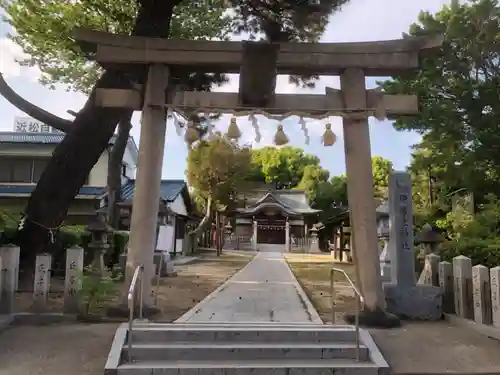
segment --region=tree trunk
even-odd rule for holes
[[[121,119],[118,126],[118,132],[115,143],[109,155],[108,164],[107,189],[108,197],[108,205],[107,218],[108,224],[113,228],[117,229],[119,224],[119,209],[118,204],[121,200],[121,189],[122,185],[121,180],[121,175],[123,158],[128,142],[131,126],[130,122],[132,114],[131,111]]]
[[[95,106],[95,88],[132,89],[129,76],[118,71],[107,70],[98,81],[84,108],[76,116],[70,131],[64,139],[56,148],[51,159],[30,198],[25,213],[25,224],[18,236],[21,248],[22,260],[24,264],[34,262],[35,255],[46,251],[55,231],[62,225],[72,201],[85,181],[92,168],[106,148],[118,122],[128,113],[129,109],[103,108]],[[168,1],[164,0],[139,0],[140,8],[133,34],[138,36],[159,37],[168,37],[173,9],[181,0]],[[136,75],[144,77],[144,68]]]
[[[220,214],[218,210],[215,213],[215,220],[216,224],[215,229],[215,239],[216,255],[219,256],[220,256]]]

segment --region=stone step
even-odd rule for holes
[[[165,343],[180,342],[213,342],[217,341],[228,342],[308,342],[312,343],[327,342],[337,342],[342,343],[355,341],[356,333],[353,327],[341,329],[328,326],[320,329],[307,327],[287,327],[283,326],[251,327],[223,326],[219,325],[211,327],[207,326],[177,326],[176,324],[167,326],[137,326],[133,328],[131,335],[133,343],[157,343],[161,342]]]
[[[264,327],[266,328],[270,326],[277,327],[290,327],[309,328],[322,329],[326,328],[331,329],[354,329],[353,325],[322,324],[307,322],[273,322],[269,321],[259,322],[226,322],[228,321],[221,322],[217,321],[199,322],[181,322],[177,323],[161,322],[153,322],[146,320],[134,320],[133,325],[135,327],[189,327],[187,328],[196,327],[215,327],[213,326],[221,327]]]
[[[184,361],[177,360],[169,361],[151,361],[128,364],[123,364],[118,367],[118,375],[210,375],[297,375],[322,375],[340,373],[343,375],[386,375],[389,371],[380,371],[379,367],[368,362],[359,362],[352,360],[339,359],[321,360],[257,360],[193,361],[194,360]]]
[[[328,344],[322,343],[306,344],[293,342],[289,343],[282,342],[278,343],[255,342],[251,343],[233,342],[220,342],[204,343],[190,342],[180,343],[176,342],[167,344],[133,344],[130,352],[131,358],[135,361],[170,360],[177,360],[181,361],[190,360],[204,361],[217,360],[239,360],[306,359],[314,359],[318,360],[329,359],[356,359],[356,344]],[[362,344],[359,349],[360,361],[369,361],[369,350]],[[128,360],[128,347],[124,346],[123,359]]]

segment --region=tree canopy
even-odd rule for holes
[[[445,35],[443,47],[438,54],[424,58],[421,70],[411,75],[396,77],[382,84],[385,91],[389,93],[401,92],[419,94],[421,113],[415,117],[398,119],[395,125],[398,130],[414,130],[422,135],[422,141],[415,146],[411,170],[420,180],[429,174],[434,181],[434,187],[445,195],[462,187],[482,195],[495,190],[500,173],[500,154],[497,149],[500,142],[500,104],[499,100],[500,90],[500,8],[497,0],[475,0],[462,3],[454,1],[435,14],[421,12],[416,23],[410,27],[409,34],[418,35],[441,33]]]
[[[240,147],[236,143],[232,142],[218,132],[213,138],[195,143],[189,152],[187,160],[187,167],[186,174],[189,185],[195,190],[197,195],[206,200],[211,199],[217,206],[229,206],[236,200],[236,196],[242,188],[250,169],[251,155],[251,150],[246,147]]]
[[[11,38],[30,56],[22,63],[38,67],[42,72],[41,83],[52,87],[57,83],[65,84],[71,90],[89,93],[103,71],[95,62],[89,62],[76,44],[72,36],[73,29],[79,27],[112,33],[131,34],[139,7],[135,1],[117,0],[112,1],[94,0],[78,0],[74,1],[56,0],[45,2],[34,0],[1,1],[7,17],[7,22],[17,31]],[[205,40],[227,38],[232,28],[231,18],[226,13],[225,0],[191,2],[186,0],[176,8],[176,13],[170,26],[171,38]]]
[[[223,205],[238,204],[236,191],[243,193],[248,189],[252,189],[252,183],[279,183],[284,189],[297,189],[305,191],[312,207],[329,212],[333,206],[344,206],[348,205],[347,194],[347,179],[345,175],[330,177],[329,171],[323,168],[318,157],[304,153],[303,149],[296,147],[288,146],[280,148],[272,147],[266,147],[258,149],[240,148],[233,148],[228,146],[233,144],[220,135],[213,140],[203,141],[194,145],[193,149],[189,152],[187,169],[188,181],[195,190],[195,195],[205,200],[211,197],[216,201],[222,202],[221,198],[215,198],[221,195],[225,200]],[[392,169],[392,162],[382,157],[376,156],[372,159],[374,175],[374,186],[380,197],[384,198],[386,193],[388,176]],[[225,160],[226,156],[234,152],[236,156],[229,160]],[[237,168],[239,173],[233,173],[231,168]],[[224,181],[220,186],[215,182]],[[228,191],[227,186],[231,187]]]

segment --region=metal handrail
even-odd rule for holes
[[[337,268],[331,268],[330,273],[330,291],[331,297],[332,319],[332,324],[335,324],[335,299],[334,277],[335,271],[343,274],[353,290],[355,294],[356,300],[355,328],[356,336],[356,360],[359,361],[360,359],[360,349],[359,316],[361,303],[363,303],[364,299],[360,292],[357,288],[352,280],[349,276],[344,270]]]
[[[135,296],[136,292],[137,282],[139,279],[139,319],[143,319],[143,287],[144,265],[138,265],[135,270],[130,284],[127,297],[128,301],[129,316],[128,327],[128,359],[130,363],[132,360],[131,356],[132,348],[132,335],[134,315],[135,303]]]

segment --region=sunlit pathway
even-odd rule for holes
[[[260,252],[249,264],[231,278],[219,289],[176,321],[197,323],[206,322],[232,322],[236,323],[259,322],[304,323],[319,324],[321,320],[287,265],[281,252]]]

